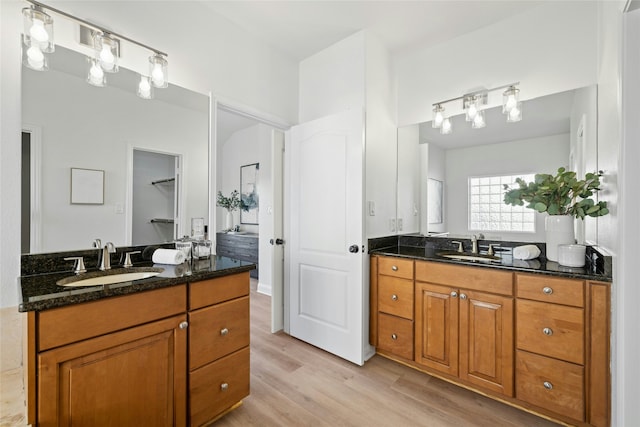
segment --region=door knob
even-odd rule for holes
[[[349,247],[349,252],[352,253],[358,253],[359,251],[359,246],[354,244]]]
[[[270,239],[269,242],[272,245],[282,245],[284,243],[283,239],[278,238],[276,239]]]

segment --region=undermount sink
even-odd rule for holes
[[[498,257],[493,255],[481,254],[464,253],[454,252],[440,252],[435,255],[437,255],[446,258],[459,260],[466,261],[472,261],[489,262],[498,261],[501,259]]]
[[[163,272],[164,268],[150,267],[133,267],[129,268],[120,268],[103,271],[91,272],[65,278],[57,281],[56,284],[60,286],[72,287],[93,286],[113,284],[149,278],[157,275]]]

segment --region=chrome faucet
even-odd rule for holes
[[[472,235],[471,238],[472,248],[472,252],[473,254],[477,254],[479,253],[478,248],[478,236],[474,235]]]
[[[99,269],[103,271],[111,269],[111,263],[110,254],[116,252],[115,245],[111,242],[107,242],[105,246],[99,251]]]

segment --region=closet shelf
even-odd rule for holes
[[[175,176],[171,178],[162,179],[156,180],[151,182],[152,185],[161,184],[172,182],[176,181],[175,180]]]
[[[167,224],[173,224],[174,222],[174,220],[172,219],[158,218],[153,218],[149,221],[152,223]]]

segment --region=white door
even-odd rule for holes
[[[288,217],[290,224],[289,248],[289,318],[291,335],[359,365],[363,364],[364,331],[363,246],[363,145],[364,112],[351,110],[293,127],[291,131],[290,161]]]
[[[273,211],[271,217],[273,234],[270,240],[271,246],[271,275],[271,332],[276,332],[282,330],[284,325],[284,262],[283,199],[283,177],[284,137],[284,132],[277,130],[272,130],[271,172],[272,194],[272,206]]]

